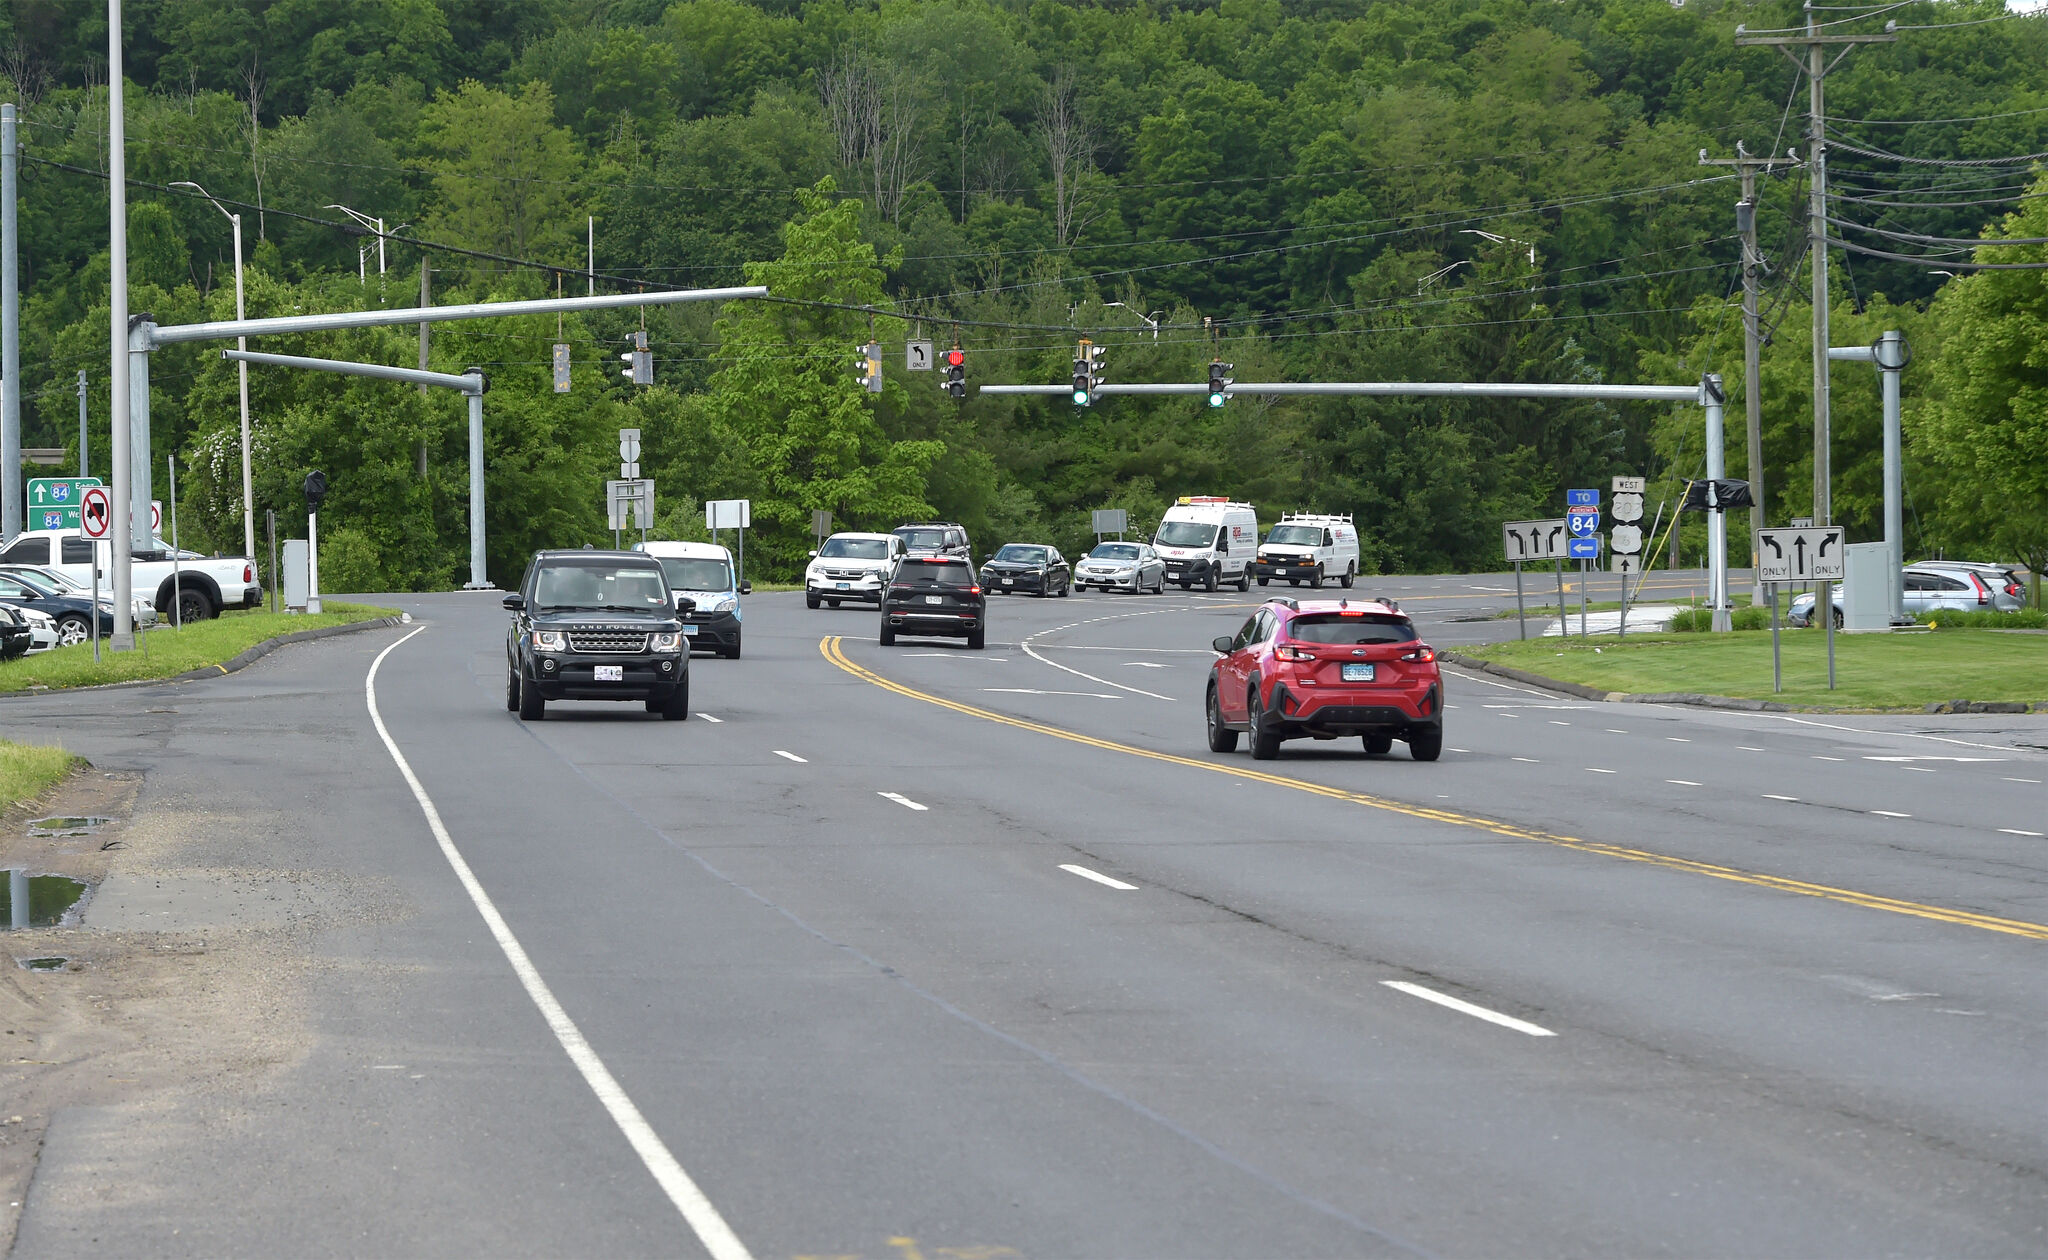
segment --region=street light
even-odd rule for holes
[[[338,210],[349,216],[364,227],[373,230],[378,238],[379,267],[380,277],[386,273],[386,262],[384,242],[384,220],[364,215],[348,207],[337,204],[329,204],[323,208]],[[364,254],[364,247],[359,244],[359,282],[366,282]]]
[[[255,559],[251,461],[251,435],[249,405],[248,364],[242,361],[239,366],[240,431],[245,547],[242,555]],[[237,321],[245,319],[241,223],[241,215],[229,211],[199,185],[189,181],[177,181],[170,186],[192,188],[228,217],[232,226],[235,257],[236,313]],[[246,337],[238,337],[238,349],[247,351]]]
[[[1528,261],[1533,266],[1536,262],[1536,248],[1533,243],[1477,229],[1463,229],[1460,234],[1472,234],[1494,243],[1509,243],[1528,246]]]
[[[1149,317],[1138,313],[1135,309],[1120,301],[1113,301],[1102,304],[1107,308],[1120,308],[1128,310],[1152,331],[1152,340],[1157,341],[1162,311],[1153,311]]]

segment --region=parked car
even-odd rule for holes
[[[20,608],[34,609],[48,615],[55,622],[59,643],[66,646],[88,640],[93,634],[91,617],[97,612],[100,635],[111,636],[114,631],[114,615],[110,604],[95,605],[89,597],[77,597],[55,593],[51,589],[22,576],[0,574],[0,602]]]
[[[534,554],[517,592],[503,597],[503,606],[513,614],[506,635],[507,679],[506,707],[528,722],[544,718],[546,702],[562,700],[638,701],[667,720],[688,719],[690,654],[678,614],[689,601],[671,596],[662,566],[651,556],[631,551],[545,550]]]
[[[904,542],[906,553],[956,556],[972,564],[972,555],[968,535],[964,526],[950,522],[923,522],[902,524],[892,532]]]
[[[844,600],[880,604],[885,583],[905,551],[904,539],[894,534],[844,532],[831,535],[812,556],[804,575],[807,608],[817,609],[823,601],[836,609]]]
[[[752,592],[751,582],[735,582],[735,567],[732,555],[725,547],[708,543],[684,541],[651,541],[634,544],[633,550],[656,557],[664,569],[672,595],[688,601],[693,609],[681,617],[691,648],[738,660],[742,651],[742,613],[739,597]]]
[[[240,557],[207,557],[193,551],[173,550],[159,537],[150,550],[131,552],[131,594],[147,598],[166,618],[172,614],[173,590],[179,592],[180,621],[197,621],[215,617],[224,609],[261,607],[264,592],[256,579],[253,561]],[[39,530],[19,533],[0,555],[0,564],[45,566],[89,582],[95,562],[103,575],[111,572],[111,548],[108,540],[91,540],[72,530]]]
[[[971,566],[962,557],[933,555],[904,557],[892,575],[882,605],[879,641],[884,646],[894,644],[897,635],[964,637],[971,650],[985,647],[986,596]]]
[[[10,606],[0,605],[0,662],[10,661],[26,654],[31,646],[32,634],[28,621],[22,613]]]
[[[1384,754],[1397,738],[1406,742],[1415,761],[1437,761],[1443,745],[1444,688],[1433,649],[1419,640],[1412,622],[1389,600],[1298,601],[1283,597],[1264,603],[1234,636],[1218,637],[1206,701],[1208,745],[1213,752],[1232,752],[1241,733],[1250,735],[1251,755],[1260,761],[1275,758],[1282,741],[1305,737],[1325,740],[1357,735],[1370,755]]]
[[[19,576],[51,588],[57,593],[90,598],[94,592],[89,580],[48,566],[0,564],[0,574]],[[132,623],[140,628],[154,625],[158,619],[157,611],[149,599],[137,596],[132,601]],[[112,588],[103,574],[97,596],[104,607],[112,608]]]
[[[1993,598],[2000,610],[2008,610],[2002,600],[2011,599],[2013,608],[2023,607],[2028,597],[2028,575],[2021,567],[2007,564],[1940,560],[1927,560],[1912,563],[1909,568],[1921,570],[1959,571],[1976,573],[1993,591]]]
[[[1988,582],[1984,576],[1968,569],[1940,568],[1916,564],[1902,570],[1903,610],[1908,616],[1940,611],[2013,611],[2023,606],[2022,598]],[[1786,624],[1801,627],[1813,625],[1814,592],[1808,591],[1795,596],[1786,615]],[[1833,585],[1834,622],[1838,629],[1844,623],[1842,585]]]
[[[19,608],[12,610],[25,620],[31,633],[30,654],[53,650],[61,645],[61,636],[55,620],[48,614],[36,608]]]
[[[1147,591],[1163,593],[1166,581],[1166,563],[1150,544],[1118,541],[1099,542],[1075,568],[1074,583],[1081,588],[1098,587],[1103,590],[1127,589],[1133,593]]]
[[[1057,548],[1048,545],[1011,543],[1004,545],[981,567],[981,583],[989,593],[1050,595],[1067,596],[1072,589],[1072,568]]]

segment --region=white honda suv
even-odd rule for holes
[[[880,605],[884,589],[897,562],[905,553],[904,539],[892,534],[860,533],[840,533],[830,536],[817,551],[813,551],[805,572],[806,607],[816,609],[823,602],[837,608],[843,600]]]

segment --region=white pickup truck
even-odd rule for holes
[[[188,551],[177,551],[175,561],[170,546],[156,538],[156,549],[131,553],[131,585],[135,598],[146,599],[168,620],[172,615],[173,590],[182,592],[178,617],[185,622],[217,617],[224,608],[253,608],[261,606],[264,594],[250,559],[207,557]],[[111,554],[108,540],[89,540],[76,530],[41,530],[21,532],[0,551],[0,563],[44,566],[91,583],[96,550],[103,588],[111,576]]]

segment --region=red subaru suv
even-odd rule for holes
[[[1392,600],[1300,600],[1281,598],[1265,602],[1235,636],[1218,637],[1206,705],[1209,748],[1219,753],[1235,750],[1240,732],[1249,734],[1253,758],[1274,759],[1283,740],[1306,737],[1326,739],[1358,735],[1368,754],[1386,753],[1397,738],[1406,742],[1415,761],[1436,761],[1442,750],[1444,687],[1433,649],[1419,640],[1413,625]]]

